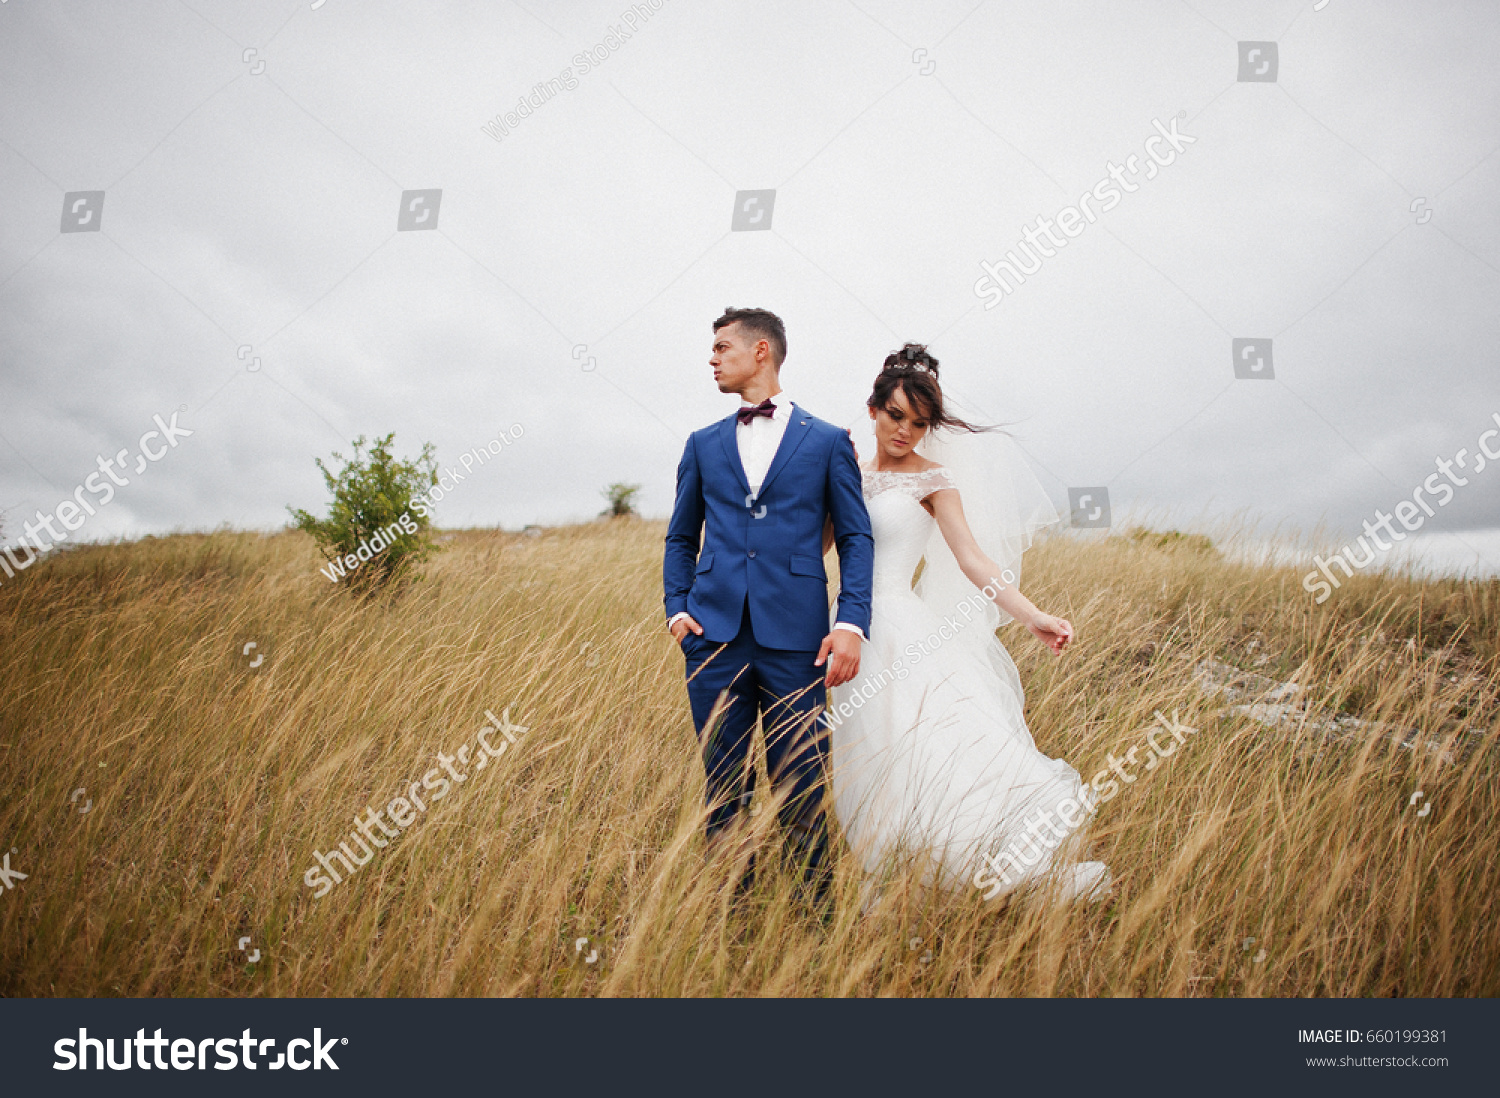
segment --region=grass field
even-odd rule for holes
[[[1040,748],[1090,775],[1141,739],[1159,709],[1198,731],[1176,754],[1099,809],[1088,855],[1108,862],[1118,883],[1108,904],[1068,907],[926,895],[898,878],[882,911],[861,917],[851,857],[838,863],[836,915],[826,925],[797,899],[789,875],[764,874],[744,907],[728,903],[732,866],[704,859],[699,823],[702,782],[677,649],[661,626],[662,523],[623,520],[522,535],[460,531],[400,599],[359,602],[332,587],[304,535],[187,535],[76,550],[45,561],[0,587],[0,846],[17,878],[0,898],[0,993],[11,996],[934,995],[1452,996],[1500,994],[1500,750],[1500,584],[1358,576],[1317,607],[1294,571],[1234,563],[1192,541],[1049,538],[1028,554],[1023,588],[1041,608],[1070,618],[1079,636],[1060,660],[1014,625],[1002,632],[1026,683],[1028,718]],[[400,796],[486,724],[485,709],[524,729],[505,753],[424,807],[407,830],[319,899],[303,878],[314,855],[349,839],[356,815]]]

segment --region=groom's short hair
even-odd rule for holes
[[[724,313],[713,324],[713,330],[717,332],[728,325],[738,322],[742,325],[742,329],[757,340],[763,338],[768,341],[774,365],[778,370],[786,355],[787,346],[784,322],[775,314],[765,309],[727,307]]]

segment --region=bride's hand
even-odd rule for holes
[[[1073,627],[1067,620],[1045,614],[1038,614],[1035,619],[1027,624],[1027,628],[1056,654],[1060,654],[1073,637]]]

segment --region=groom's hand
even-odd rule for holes
[[[676,642],[680,645],[683,638],[689,630],[701,636],[703,632],[701,625],[689,615],[685,615],[673,624],[670,631]]]
[[[859,672],[861,637],[853,631],[837,629],[832,631],[824,638],[814,665],[821,666],[828,661],[826,680],[828,687],[840,686],[853,679]]]

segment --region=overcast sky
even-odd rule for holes
[[[728,305],[770,307],[787,321],[790,347],[781,382],[801,404],[870,445],[863,405],[883,357],[906,340],[929,342],[949,391],[1014,430],[1062,512],[1072,487],[1107,487],[1117,527],[1133,508],[1187,523],[1240,514],[1286,529],[1355,531],[1500,423],[1500,214],[1500,4],[1287,0],[1031,3],[858,0],[627,3],[146,0],[122,3],[10,0],[0,10],[0,503],[9,539],[165,417],[194,432],[129,480],[73,537],[92,540],[184,529],[279,527],[288,504],[321,511],[327,495],[312,459],[390,430],[406,454],[431,440],[443,465],[509,431],[520,436],[437,508],[443,526],[553,524],[592,517],[609,482],[638,482],[645,514],[665,516],[686,434],[733,411],[708,369],[711,321]],[[1471,475],[1427,524],[1434,557],[1500,573],[1500,468]],[[984,269],[1135,156],[1134,190],[1091,214],[1012,294],[976,294]],[[1169,165],[1146,167],[1156,122],[1183,135]],[[397,229],[404,191],[441,191],[412,207],[413,230]],[[739,214],[753,229],[732,229],[739,191],[775,191]],[[1258,341],[1240,354],[1250,377],[1236,378],[1234,339]]]

